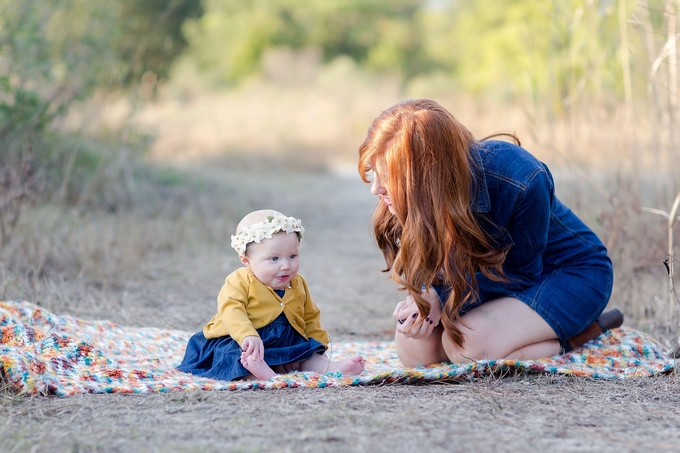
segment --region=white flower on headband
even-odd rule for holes
[[[244,228],[235,235],[231,235],[231,247],[235,249],[240,256],[244,256],[248,244],[252,242],[260,243],[261,240],[271,238],[273,234],[283,231],[287,233],[296,233],[300,239],[302,239],[304,230],[299,219],[284,216],[279,214],[268,216],[266,220],[256,223]]]

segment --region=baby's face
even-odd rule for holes
[[[299,268],[299,239],[296,233],[278,232],[268,239],[264,239],[259,243],[249,243],[247,250],[248,256],[241,258],[243,264],[250,268],[256,278],[266,285],[278,290],[284,289],[297,273]]]

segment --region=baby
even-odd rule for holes
[[[272,210],[259,210],[246,215],[238,225],[230,245],[237,251],[244,266],[228,276],[217,298],[217,313],[201,331],[190,338],[179,370],[204,377],[226,380],[245,379],[267,380],[278,374],[294,371],[337,372],[348,375],[358,375],[364,370],[364,359],[358,355],[339,361],[332,361],[325,354],[329,341],[328,333],[321,327],[319,309],[312,300],[306,281],[299,273],[299,248],[304,230],[300,221]]]

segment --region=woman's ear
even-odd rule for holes
[[[249,267],[250,265],[249,259],[245,256],[243,255],[241,255],[239,256],[240,260],[244,266]]]

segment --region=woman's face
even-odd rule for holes
[[[391,198],[386,186],[384,184],[382,179],[377,171],[373,170],[373,182],[371,186],[371,193],[380,197],[381,202],[387,205],[389,211],[394,215],[395,213]]]

